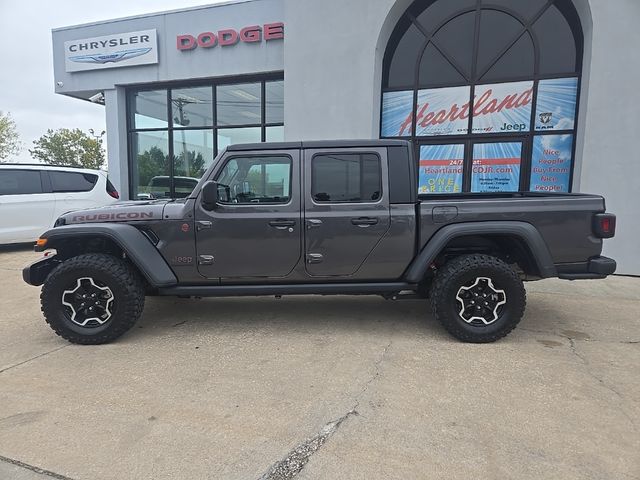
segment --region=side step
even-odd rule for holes
[[[240,296],[305,295],[313,294],[324,295],[369,295],[398,293],[407,290],[415,290],[418,286],[402,282],[393,282],[389,283],[352,283],[306,284],[266,285],[247,285],[177,286],[158,289],[158,295],[165,296],[223,297]]]

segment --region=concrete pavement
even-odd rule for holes
[[[132,331],[114,344],[95,347],[74,346],[55,336],[42,319],[38,301],[39,289],[25,285],[20,279],[21,266],[38,255],[24,249],[0,250],[0,479],[240,479],[281,478],[320,479],[612,479],[640,479],[640,279],[615,277],[602,281],[567,282],[551,280],[527,284],[528,306],[524,321],[507,339],[491,345],[464,345],[449,337],[430,315],[425,301],[390,302],[374,297],[303,297],[190,300],[148,297],[143,319]]]

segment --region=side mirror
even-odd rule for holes
[[[218,183],[213,181],[208,181],[203,185],[202,190],[202,203],[203,207],[207,210],[214,210],[218,201],[219,197],[218,192]]]

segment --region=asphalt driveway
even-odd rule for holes
[[[188,300],[169,298],[148,298],[143,318],[136,328],[114,344],[94,347],[74,346],[55,336],[42,319],[38,301],[39,290],[21,282],[21,266],[37,256],[25,248],[0,250],[0,479],[247,479],[274,478],[325,479],[640,479],[640,279],[615,277],[602,281],[567,282],[551,280],[527,284],[528,308],[522,324],[505,340],[489,345],[461,344],[449,337],[432,318],[424,301],[387,301],[374,297],[299,297]]]

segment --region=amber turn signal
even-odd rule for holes
[[[39,238],[38,240],[37,238],[36,245],[38,247],[44,247],[47,243],[47,239],[45,238]]]

